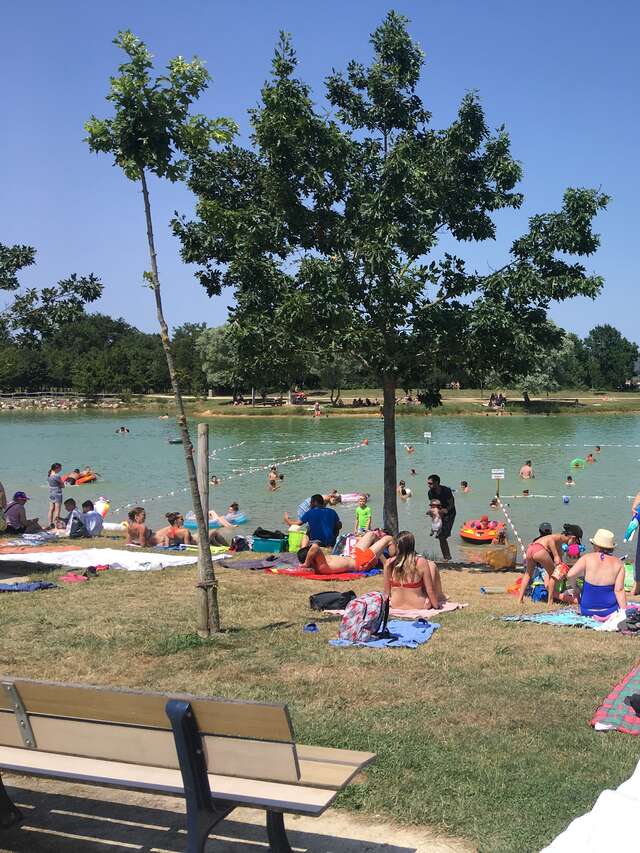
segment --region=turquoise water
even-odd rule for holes
[[[468,495],[457,494],[458,522],[488,512],[488,502],[496,487],[489,477],[493,466],[507,469],[500,493],[513,497],[529,486],[532,498],[506,497],[515,524],[525,541],[534,535],[541,520],[557,526],[566,521],[579,522],[589,536],[597,526],[613,529],[620,541],[629,519],[630,498],[640,487],[640,416],[599,416],[595,417],[501,418],[407,417],[398,419],[398,475],[413,489],[413,498],[400,504],[400,525],[414,531],[421,546],[431,550],[425,512],[427,474],[440,473],[443,483],[457,488],[461,478],[469,481],[473,491]],[[375,522],[381,522],[382,488],[382,422],[371,418],[224,418],[210,420],[210,450],[221,449],[211,461],[211,472],[224,479],[221,485],[211,489],[211,506],[222,512],[235,499],[251,520],[244,530],[253,530],[255,526],[282,527],[282,511],[294,513],[299,502],[315,491],[369,491]],[[183,447],[168,445],[168,438],[177,435],[175,424],[152,415],[66,413],[46,415],[3,413],[0,417],[0,478],[9,494],[21,488],[31,495],[30,514],[46,517],[47,496],[46,476],[50,463],[60,460],[65,471],[88,464],[101,474],[99,483],[67,490],[76,500],[107,495],[114,509],[144,501],[152,526],[158,526],[167,511],[191,509],[185,486]],[[320,452],[326,455],[282,465],[283,485],[276,493],[267,492],[265,471],[250,472],[250,468]],[[570,489],[564,485],[571,458],[588,454],[598,443],[603,447],[596,464],[573,473],[578,484]],[[517,475],[523,460],[532,458],[536,479],[524,485]],[[338,508],[345,527],[353,525],[353,507]],[[126,436],[115,435],[116,427],[125,422],[132,432]],[[336,454],[367,437],[369,445]],[[462,555],[456,535],[450,540],[455,554]],[[409,457],[402,445],[414,444],[416,452]],[[432,443],[426,444],[423,431],[432,431]],[[110,520],[122,519],[127,511],[123,509]],[[561,501],[564,494],[571,498],[567,506]]]

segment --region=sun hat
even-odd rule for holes
[[[598,529],[595,534],[590,540],[591,544],[607,550],[613,550],[616,546],[616,544],[613,532],[606,529]]]
[[[14,493],[13,498],[14,501],[21,500],[30,500],[30,498],[22,491],[18,491]]]

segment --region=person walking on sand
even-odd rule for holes
[[[435,501],[440,501],[440,513],[442,525],[437,535],[443,558],[446,562],[451,560],[451,553],[447,541],[451,534],[456,515],[456,510],[455,501],[452,489],[441,484],[440,476],[436,474],[431,474],[427,480],[428,490],[428,497],[430,504]]]
[[[534,474],[531,460],[527,460],[520,469],[519,474],[520,478],[526,480],[533,479],[535,475]]]

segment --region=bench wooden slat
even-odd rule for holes
[[[183,699],[191,703],[200,731],[207,734],[291,743],[295,741],[287,708],[284,704],[257,703],[173,694],[152,693],[121,689],[54,683],[6,677],[0,680],[14,683],[26,708],[29,713],[167,729],[171,728],[165,712],[166,701],[170,698]],[[11,704],[5,691],[0,690],[0,710],[11,710]]]
[[[331,762],[339,764],[350,764],[357,765],[360,769],[373,761],[375,757],[375,753],[360,751],[335,748],[308,746],[297,744],[297,750],[299,761],[314,761]]]
[[[31,714],[29,718],[38,750],[53,753],[114,761],[121,761],[170,769],[179,769],[179,764],[172,731],[92,722]],[[226,776],[251,777],[260,780],[297,783],[300,776],[294,744],[220,737],[205,734],[202,738],[208,767],[211,772]],[[16,747],[23,745],[15,714],[0,710],[0,744]]]
[[[338,791],[344,787],[357,775],[361,768],[360,766],[331,763],[326,763],[314,761],[310,762],[300,761],[300,770],[301,774],[299,782],[300,785]]]
[[[183,796],[184,792],[181,774],[178,770],[174,770],[67,756],[33,750],[0,747],[0,769],[15,773],[74,781],[132,790],[148,791]],[[319,816],[335,799],[336,791],[274,782],[266,782],[209,774],[209,779],[213,795],[219,799],[280,811],[313,816]]]

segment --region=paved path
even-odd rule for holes
[[[9,793],[25,814],[25,822],[21,827],[0,833],[0,853],[143,853],[181,853],[185,848],[183,801],[169,797],[139,794],[45,780],[27,779],[7,774],[4,778]],[[475,848],[464,843],[440,838],[424,828],[400,828],[373,818],[361,819],[339,810],[330,810],[319,819],[290,816],[286,818],[290,842],[295,853],[471,853]],[[207,847],[207,853],[268,853],[263,813],[241,808],[217,828]]]

